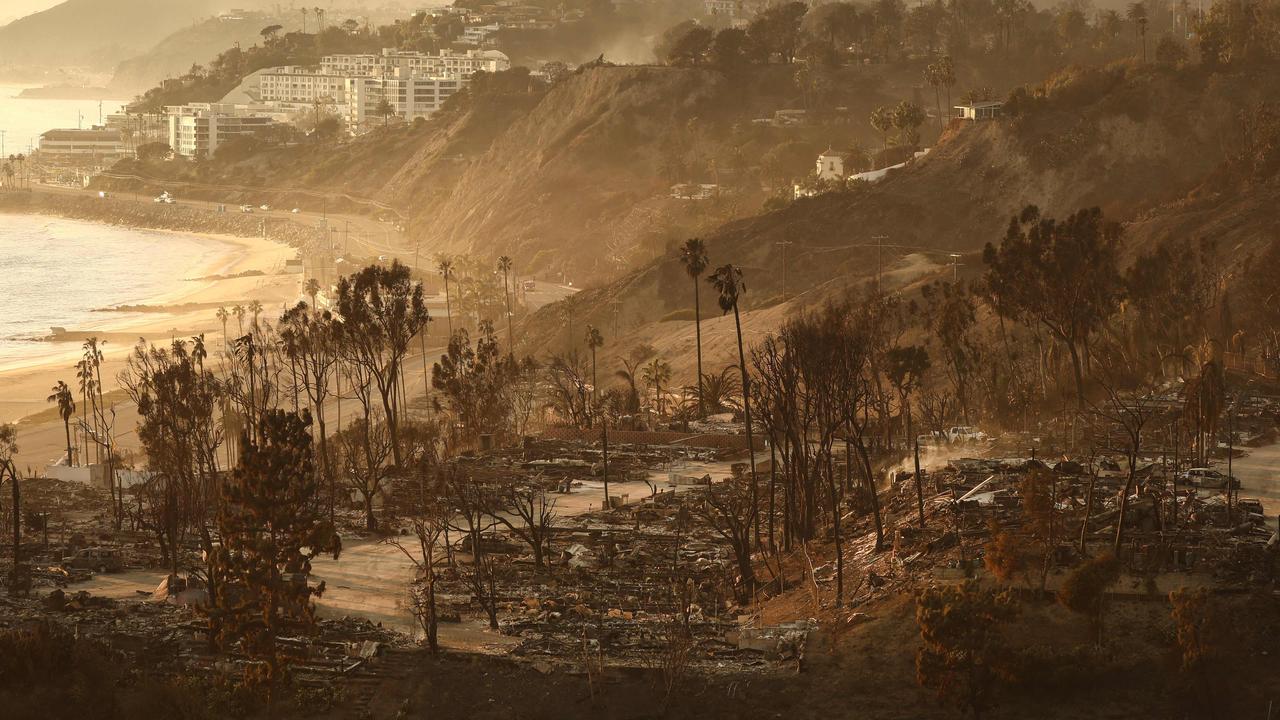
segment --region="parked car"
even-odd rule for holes
[[[948,440],[953,443],[962,442],[979,442],[988,439],[988,436],[983,432],[971,426],[955,426],[948,429],[947,434]]]
[[[524,280],[523,283],[523,289],[527,292],[536,290],[536,281],[532,280]]]
[[[176,199],[167,191],[163,191],[160,195],[154,198],[153,202],[163,204],[174,204]]]
[[[63,559],[64,566],[73,569],[86,569],[102,573],[120,571],[124,569],[124,559],[120,550],[111,548],[85,548],[78,551],[73,555]]]
[[[260,211],[268,212],[272,209],[271,208],[268,204],[264,204],[259,207]]]
[[[301,212],[299,208],[293,208],[291,211],[292,214],[298,214]]]
[[[252,205],[245,204],[240,206],[240,212],[250,214],[254,212],[254,209]]]
[[[1226,489],[1229,476],[1216,470],[1201,467],[1188,469],[1181,474],[1182,480],[1186,483],[1193,486],[1206,489]],[[1229,480],[1231,488],[1239,488],[1239,483],[1236,478],[1230,476]]]

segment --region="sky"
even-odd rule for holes
[[[5,24],[13,20],[54,6],[63,0],[0,0],[0,24]]]

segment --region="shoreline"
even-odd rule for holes
[[[66,349],[0,363],[0,422],[16,422],[19,426],[19,466],[42,467],[59,455],[65,443],[63,424],[46,399],[54,385],[61,380],[76,388],[74,364],[80,357],[79,344],[92,335],[104,341],[103,388],[108,395],[119,390],[118,376],[126,358],[140,339],[158,344],[167,343],[171,338],[204,334],[211,353],[221,350],[223,329],[215,314],[217,307],[243,305],[257,299],[264,307],[264,315],[270,317],[300,296],[299,274],[282,272],[285,260],[296,255],[295,247],[275,240],[224,233],[134,226],[131,230],[169,233],[215,247],[215,256],[195,261],[159,293],[129,305],[146,305],[145,313],[133,308],[94,308],[95,318],[91,328],[66,327],[64,331],[36,341],[53,348],[65,342]],[[120,403],[116,429],[122,449],[135,444],[136,411]],[[0,215],[54,216],[91,224],[121,226],[49,212],[23,212],[0,203]],[[229,331],[235,332],[234,320]]]

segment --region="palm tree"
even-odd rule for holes
[[[654,389],[656,411],[660,417],[663,411],[662,385],[670,380],[671,372],[670,365],[660,358],[654,358],[649,365],[645,366],[643,373],[644,381]]]
[[[597,349],[604,345],[604,338],[600,331],[592,325],[588,325],[585,337],[585,342],[591,354],[592,362],[592,380],[593,390],[592,394],[594,403],[599,401],[599,393],[596,366]]]
[[[635,413],[639,411],[640,405],[640,396],[637,386],[637,382],[639,378],[638,371],[640,367],[640,361],[631,361],[624,358],[622,361],[623,365],[623,369],[615,370],[615,376],[626,382],[628,386],[627,411],[630,413]]]
[[[317,279],[313,277],[308,279],[305,284],[304,290],[311,299],[311,304],[313,312],[316,310],[316,299],[321,288]]]
[[[1134,2],[1129,5],[1126,13],[1127,19],[1134,23],[1136,32],[1140,38],[1142,49],[1142,61],[1146,63],[1146,47],[1145,40],[1148,22],[1148,16],[1144,3],[1140,2]]]
[[[442,255],[437,258],[437,267],[444,281],[445,288],[446,308],[446,312],[450,340],[453,336],[452,317],[450,299],[449,282],[453,274],[453,262],[446,256]]]
[[[716,269],[708,279],[719,294],[719,305],[724,313],[732,310],[734,315],[743,401],[743,409],[750,464],[752,495],[752,512],[757,547],[760,541],[758,489],[757,487],[750,399],[750,381],[746,363],[739,309],[739,298],[746,290],[741,269],[731,264],[726,264]]]
[[[219,307],[216,312],[216,316],[221,321],[223,336],[223,347],[225,352],[227,345],[227,322],[229,314],[225,307]]]
[[[872,125],[882,136],[883,149],[887,150],[888,144],[888,131],[893,128],[892,110],[885,106],[880,106],[873,111],[870,117],[870,121]]]
[[[943,130],[943,117],[942,113],[940,88],[942,84],[941,75],[941,71],[938,63],[931,63],[926,68],[924,72],[924,78],[929,85],[934,89],[937,112],[937,117],[939,132],[941,134]]]
[[[302,20],[302,33],[305,34],[306,32],[306,24],[307,16],[310,12],[308,8],[304,7],[301,8]]]
[[[951,112],[951,100],[950,89],[956,84],[957,80],[954,63],[952,59],[949,55],[945,55],[937,62],[938,78],[941,84],[945,88],[947,105],[947,113]]]
[[[514,345],[512,324],[513,318],[512,302],[509,285],[509,278],[512,267],[512,261],[510,257],[505,255],[498,258],[498,269],[503,273],[504,293],[504,299],[506,306],[509,341],[509,352],[514,355]]]
[[[56,385],[52,388],[53,392],[46,400],[51,403],[57,403],[59,415],[64,420],[64,429],[66,437],[67,459],[68,467],[74,464],[74,458],[70,430],[70,420],[74,415],[76,407],[71,389],[64,381],[59,380]]]
[[[690,238],[684,245],[681,252],[681,260],[688,274],[692,279],[695,292],[695,320],[698,390],[699,418],[705,420],[706,413],[702,380],[703,376],[700,322],[700,308],[699,279],[709,265],[705,243],[700,238]]]
[[[243,305],[238,304],[232,308],[232,313],[238,321],[238,335],[242,337],[244,333],[243,328],[243,319],[246,311]]]
[[[248,307],[249,312],[252,314],[252,327],[256,329],[259,325],[259,316],[263,309],[264,309],[262,305],[258,300],[254,299],[250,303]]]

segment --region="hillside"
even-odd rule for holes
[[[223,19],[212,17],[177,30],[140,54],[125,59],[116,66],[110,87],[115,91],[132,95],[155,85],[165,78],[176,77],[187,71],[194,64],[202,64],[226,49],[237,45],[248,46],[261,41],[260,31],[268,25],[282,23],[283,19],[267,14],[252,13],[232,18]]]
[[[227,4],[218,0],[67,0],[49,9],[18,19],[0,28],[0,65],[27,66],[46,65],[85,66],[105,72],[122,59],[139,54],[179,29],[201,20],[223,8]],[[250,0],[236,5],[251,8],[264,3]]]
[[[980,124],[954,123],[932,153],[878,183],[795,201],[782,209],[726,224],[705,236],[712,267],[730,261],[743,267],[747,289],[744,323],[750,335],[769,331],[794,309],[822,299],[850,285],[873,281],[879,265],[890,288],[949,271],[950,253],[960,253],[958,272],[974,278],[982,270],[979,252],[986,242],[998,243],[1011,216],[1030,203],[1059,218],[1083,207],[1100,206],[1109,218],[1125,222],[1127,255],[1151,251],[1158,243],[1218,236],[1228,267],[1268,245],[1277,225],[1268,208],[1277,194],[1273,161],[1245,181],[1228,177],[1248,139],[1242,136],[1240,110],[1280,99],[1280,85],[1273,74],[1250,72],[1214,73],[1195,66],[1179,69],[1117,64],[1103,69],[1073,70],[1054,77],[1011,107],[1017,117]],[[624,354],[631,345],[648,344],[672,361],[679,378],[693,352],[692,323],[660,321],[670,313],[689,313],[692,293],[688,279],[673,252],[614,283],[583,292],[573,299],[573,323],[613,328],[613,301],[620,301],[623,340],[611,344],[613,353]],[[556,339],[531,343],[530,351],[563,349],[566,312],[550,307],[533,318],[527,337]],[[711,367],[736,361],[731,319],[703,324]],[[783,296],[781,241],[789,241],[788,294]],[[704,290],[704,317],[719,315],[712,305]]]

